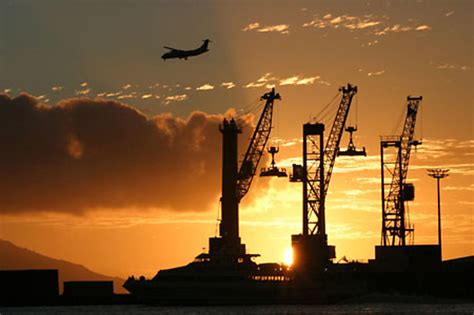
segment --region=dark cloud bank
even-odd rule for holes
[[[217,203],[220,194],[221,162],[221,135],[218,128],[223,116],[194,112],[186,119],[177,118],[168,113],[149,118],[129,106],[115,102],[81,98],[65,100],[52,107],[42,105],[33,97],[23,94],[13,99],[5,95],[0,95],[0,213],[9,213],[51,211],[78,213],[97,208],[164,208],[183,211],[204,211],[210,204]],[[248,118],[243,124],[247,134],[250,130]],[[242,140],[249,138],[245,134],[241,139],[241,154],[243,149]]]

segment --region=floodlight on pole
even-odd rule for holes
[[[449,173],[449,169],[444,169],[439,168],[435,169],[427,169],[428,173],[428,176],[435,178],[437,181],[437,191],[438,213],[438,243],[440,251],[440,258],[442,261],[442,252],[441,231],[441,211],[440,190],[440,180],[449,176],[448,171]]]

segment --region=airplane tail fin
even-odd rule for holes
[[[202,41],[204,42],[201,47],[201,48],[207,50],[208,50],[208,46],[209,42],[213,42],[211,41],[212,40],[206,39]]]

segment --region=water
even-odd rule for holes
[[[202,307],[156,307],[136,305],[72,306],[32,307],[0,308],[0,315],[15,314],[157,314],[164,315],[168,314],[187,315],[208,315],[227,314],[231,315],[250,314],[279,315],[308,315],[316,314],[327,315],[331,314],[342,315],[355,315],[359,314],[363,315],[422,314],[451,314],[474,315],[474,304],[410,304],[398,303],[394,304],[386,303],[368,303],[370,304],[347,305],[291,305],[257,306],[226,306],[218,307],[214,306]]]

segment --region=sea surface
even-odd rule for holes
[[[258,306],[226,306],[218,307],[214,306],[202,307],[156,307],[136,305],[110,305],[88,306],[62,306],[40,307],[20,307],[4,308],[0,307],[0,315],[15,314],[155,314],[202,315],[227,314],[231,315],[244,314],[286,315],[327,314],[346,315],[353,314],[376,315],[407,314],[461,314],[474,315],[474,304],[410,304],[396,303],[392,304],[388,303],[368,303],[370,304],[334,305],[292,305]]]

